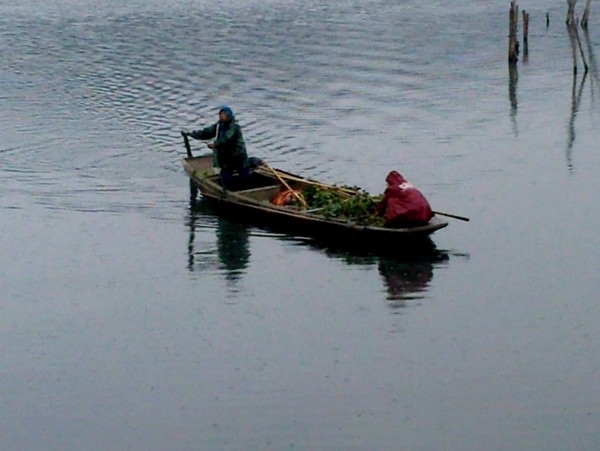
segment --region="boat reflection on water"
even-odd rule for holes
[[[401,253],[381,249],[375,252],[371,249],[358,247],[356,242],[349,244],[325,242],[310,238],[301,238],[289,235],[274,234],[273,238],[294,246],[306,247],[351,266],[377,267],[383,282],[390,308],[394,309],[403,308],[423,298],[432,279],[435,268],[449,261],[449,255],[446,251],[438,250],[430,238],[403,247]],[[189,234],[188,251],[188,268],[191,272],[205,270],[217,270],[223,273],[227,282],[236,283],[242,278],[249,264],[251,254],[249,240],[252,226],[217,214],[210,204],[201,200],[192,204],[188,219]],[[199,226],[203,229],[214,229],[216,236],[216,250],[214,240],[204,243],[196,243],[196,233]]]
[[[434,262],[429,261],[417,262],[409,262],[397,261],[387,258],[379,260],[378,269],[380,274],[383,279],[388,294],[387,299],[391,308],[401,308],[406,307],[408,302],[424,298],[424,293],[433,277],[434,266]]]
[[[423,241],[403,248],[400,255],[391,250],[373,253],[367,249],[348,249],[337,246],[332,247],[325,244],[312,242],[309,246],[319,248],[331,257],[345,262],[349,265],[358,265],[367,266],[376,265],[381,276],[387,293],[386,299],[390,308],[395,309],[407,307],[410,303],[424,298],[427,289],[433,277],[434,269],[448,262],[450,257],[448,252],[437,249],[432,240],[428,238]]]
[[[224,273],[227,282],[236,282],[241,279],[248,265],[250,257],[249,239],[250,230],[248,225],[219,216],[215,216],[203,203],[195,203],[190,210],[188,221],[189,232],[188,249],[188,269],[192,272],[205,269],[216,269]],[[196,250],[196,230],[201,220],[203,228],[214,228],[216,233],[216,251],[213,244],[202,245]],[[217,259],[213,258],[216,253]]]

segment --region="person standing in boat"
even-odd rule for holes
[[[430,206],[423,194],[396,171],[391,171],[386,178],[387,186],[383,198],[377,207],[377,213],[382,216],[385,216],[385,226],[398,228],[403,227],[412,227],[425,225],[434,215]]]
[[[222,106],[219,111],[219,122],[199,130],[188,132],[184,131],[182,133],[196,139],[203,140],[216,139],[207,146],[213,150],[215,157],[213,161],[221,170],[221,181],[224,188],[230,186],[232,181],[234,172],[238,172],[244,180],[248,179],[250,175],[248,158],[245,144],[241,128],[237,121],[231,108],[227,106]]]

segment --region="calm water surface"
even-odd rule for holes
[[[531,13],[530,56],[511,77],[506,66],[506,6],[496,2],[332,1],[237,0],[230,2],[67,0],[50,3],[0,1],[0,338],[2,342],[0,380],[0,448],[17,450],[368,449],[526,449],[535,450],[596,449],[600,448],[600,304],[599,108],[600,80],[594,57],[600,42],[595,16],[581,42],[590,59],[591,73],[573,78],[569,38],[563,24],[565,5],[534,0],[523,6]],[[251,154],[282,168],[325,181],[362,186],[375,194],[382,191],[387,171],[396,168],[423,191],[436,209],[469,216],[471,223],[456,222],[434,235],[430,250],[417,254],[379,255],[338,248],[215,216],[205,204],[190,208],[187,181],[179,164],[184,152],[178,131],[213,121],[220,104],[230,104],[238,114]]]

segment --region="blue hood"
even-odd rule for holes
[[[219,111],[219,113],[224,112],[227,114],[229,120],[230,122],[233,118],[234,120],[234,114],[231,108],[227,106],[222,106]]]

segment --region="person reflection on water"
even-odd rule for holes
[[[213,142],[209,143],[208,147],[213,150],[213,166],[220,167],[221,182],[224,188],[230,188],[232,184],[234,172],[236,172],[242,177],[243,181],[247,181],[250,176],[249,163],[245,144],[241,128],[237,121],[231,108],[227,106],[222,106],[219,111],[219,122],[199,130],[189,132],[183,131],[182,133],[195,139],[204,140],[216,138]]]
[[[187,267],[190,272],[200,271],[208,269],[217,269],[221,271],[227,281],[233,284],[240,280],[249,264],[250,256],[250,245],[249,241],[250,233],[249,227],[243,223],[234,222],[220,216],[216,216],[217,220],[216,235],[216,251],[206,251],[206,243],[201,243],[200,248],[195,244],[198,227],[202,231],[207,218],[212,216],[216,213],[207,205],[201,205],[191,210],[188,225],[189,229],[188,252],[188,263]],[[219,264],[212,258],[216,255]]]
[[[245,271],[248,266],[250,257],[249,240],[250,231],[246,224],[234,222],[221,217],[218,217],[218,225],[216,233],[217,237],[217,251],[221,267],[225,272],[226,280],[233,283],[238,281],[244,275]]]

